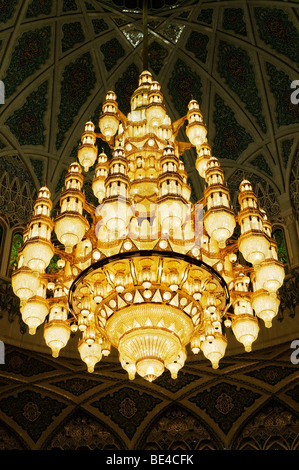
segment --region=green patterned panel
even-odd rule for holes
[[[60,110],[58,118],[58,126],[59,130],[56,137],[56,146],[57,150],[61,147],[66,133],[73,123],[81,107],[86,101],[96,84],[96,77],[91,56],[89,52],[81,56],[74,62],[67,65],[64,70],[61,85],[61,93]]]
[[[246,409],[252,405],[261,395],[253,392],[253,391],[227,383],[221,383],[208,390],[199,393],[190,399],[191,402],[196,404],[200,410],[204,410],[216,422],[223,432],[227,434]]]
[[[197,20],[204,23],[211,25],[212,24],[213,16],[213,9],[207,8],[209,9],[202,9],[199,14]]]
[[[252,136],[238,123],[233,112],[224,102],[222,98],[215,94],[215,104],[214,121],[216,132],[213,145],[214,156],[220,159],[225,158],[235,160],[237,159],[253,140]]]
[[[116,65],[118,60],[125,55],[125,51],[122,46],[116,38],[113,38],[113,39],[109,41],[102,45],[101,45],[100,49],[103,55],[104,64],[105,64],[107,71],[109,71]]]
[[[256,85],[254,71],[248,55],[245,50],[236,47],[223,41],[220,41],[219,48],[218,72],[222,78],[224,78],[229,87],[236,93],[246,106],[246,109],[254,116],[262,131],[266,132],[266,126],[264,118],[262,114],[262,107],[261,100],[258,95],[258,90]]]
[[[10,116],[5,123],[10,129],[13,135],[17,138],[20,145],[44,145],[45,141],[45,136],[44,115],[47,109],[48,102],[47,100],[48,82],[44,82],[38,89],[31,93],[28,97],[24,105]]]
[[[25,32],[19,39],[17,44],[12,54],[10,64],[6,72],[5,79],[4,77],[6,98],[12,95],[25,79],[31,76],[43,65],[44,65],[49,57],[50,52],[51,30],[49,26],[43,28]]]
[[[204,63],[206,62],[208,52],[207,47],[209,41],[209,37],[203,34],[196,31],[192,31],[187,41],[185,48],[189,51],[193,53],[197,59],[198,59]]]
[[[225,8],[223,14],[223,21],[222,25],[224,30],[231,31],[232,31],[237,34],[244,36],[248,35],[247,34],[246,24],[243,17],[244,13],[242,8]]]
[[[285,264],[288,263],[288,255],[285,238],[283,230],[279,228],[278,228],[273,231],[272,235],[275,240],[276,240],[277,246],[277,252],[279,261],[280,261]]]
[[[265,158],[262,154],[259,154],[256,158],[251,161],[250,160],[250,164],[258,168],[266,173],[271,176],[273,176],[273,175],[272,171]]]
[[[11,266],[15,268],[18,266],[18,253],[23,244],[23,234],[21,233],[15,233],[13,236],[12,240],[10,256],[9,262],[9,266]]]
[[[138,86],[138,80],[140,72],[134,63],[128,67],[124,73],[118,80],[115,85],[114,89],[117,96],[117,100],[119,108],[126,115],[130,110],[130,101],[132,94]]]
[[[2,0],[0,4],[0,23],[4,23],[11,19],[14,13],[16,5],[17,5],[18,1],[19,0]]]
[[[91,4],[89,2],[85,2],[85,6],[87,11],[95,11],[95,7]]]
[[[11,396],[4,398],[0,401],[0,409],[2,413],[12,418],[23,431],[27,433],[34,442],[38,441],[42,434],[52,423],[55,417],[59,416],[66,407],[66,405],[50,397],[44,397],[39,393],[30,390],[26,390],[17,394],[16,396]]]
[[[47,15],[51,14],[52,8],[52,0],[32,0],[28,7],[26,15],[27,18],[33,18],[37,17],[41,15]]]
[[[293,61],[298,64],[299,60],[299,33],[294,24],[290,20],[286,12],[280,9],[256,7],[254,10],[257,25],[258,25],[260,37],[266,44],[271,46],[276,51],[284,55]]]
[[[80,22],[77,22],[73,23],[64,24],[62,27],[63,36],[62,39],[62,52],[66,52],[68,50],[73,48],[76,44],[81,43],[85,40],[85,36],[84,35],[82,26]]]
[[[179,14],[179,18],[182,18],[187,19],[190,14],[190,11],[187,11],[183,12]]]
[[[292,93],[291,84],[292,80],[290,78],[286,73],[280,70],[277,70],[275,66],[269,63],[266,63],[266,67],[269,78],[269,82],[270,88],[276,99],[276,108],[277,122],[278,126],[288,125],[293,124],[299,124],[299,106],[291,103],[291,91]]]
[[[60,271],[60,269],[58,265],[58,260],[60,260],[60,256],[57,254],[55,254],[51,259],[46,269],[46,273],[48,273],[52,274],[56,273]]]
[[[106,30],[110,29],[106,22],[102,19],[93,19],[92,22],[93,27],[95,35],[98,35]]]
[[[149,46],[149,64],[151,69],[158,75],[165,62],[168,55],[168,50],[162,46],[159,42],[155,41],[153,41]]]
[[[76,11],[77,9],[77,4],[75,0],[63,0],[63,6],[62,8],[63,12],[69,12]]]
[[[178,59],[175,64],[172,74],[168,83],[168,89],[169,91],[176,110],[181,116],[185,116],[188,111],[188,104],[192,98],[193,99],[197,100],[200,105],[201,104],[202,98],[202,83],[200,77],[188,66],[180,59]]]
[[[148,413],[154,409],[162,401],[150,394],[138,391],[128,387],[124,387],[124,388],[115,392],[111,395],[106,396],[92,403],[92,406],[111,418],[113,422],[117,424],[123,430],[130,440],[134,435],[138,427],[146,417]]]

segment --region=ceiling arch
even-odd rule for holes
[[[195,1],[183,2],[169,0],[164,2],[149,2],[148,19],[149,46],[148,50],[150,70],[161,83],[166,105],[172,118],[176,119],[186,112],[188,101],[194,93],[200,102],[208,127],[208,135],[216,156],[220,158],[228,179],[237,169],[262,176],[279,196],[287,190],[287,166],[291,161],[298,142],[297,132],[299,119],[298,107],[287,102],[290,82],[296,78],[298,59],[292,45],[299,37],[295,26],[298,15],[298,5],[294,2],[272,2],[270,9],[267,2],[227,2]],[[76,157],[75,148],[80,138],[84,121],[97,116],[106,92],[117,85],[120,89],[128,78],[132,65],[136,70],[135,78],[131,73],[131,82],[137,82],[137,76],[142,70],[142,12],[140,2],[128,2],[70,0],[45,2],[38,0],[16,1],[4,3],[1,13],[4,26],[0,34],[1,77],[6,85],[6,101],[1,110],[0,129],[2,135],[17,140],[25,159],[30,154],[29,166],[36,183],[42,178],[56,196],[57,182],[62,179],[66,168]],[[203,183],[194,168],[195,154],[191,150],[184,156],[195,198],[201,198]],[[284,85],[284,96],[276,83]],[[182,81],[182,73],[190,79]],[[36,179],[36,171],[43,174]]]
[[[194,91],[201,104],[208,127],[208,135],[216,156],[220,158],[228,179],[238,169],[260,175],[271,185],[278,196],[284,193],[288,187],[286,174],[298,142],[299,108],[289,102],[290,84],[298,75],[298,58],[293,44],[298,40],[298,32],[295,25],[298,18],[298,5],[294,2],[264,2],[214,1],[188,2],[166,0],[162,2],[150,1],[148,5],[149,67],[162,86],[166,105],[172,118],[177,119],[187,108],[187,104]],[[37,167],[43,167],[42,178],[54,193],[59,179],[71,161],[76,158],[74,149],[80,138],[84,122],[100,110],[106,91],[125,81],[133,63],[138,73],[142,72],[142,17],[141,2],[123,1],[71,0],[44,2],[40,0],[28,0],[21,2],[5,2],[1,12],[1,19],[4,26],[0,34],[1,77],[6,86],[6,101],[1,110],[0,129],[4,136],[14,136],[25,154],[35,156],[30,161],[32,175],[36,175]],[[194,169],[195,154],[189,150],[185,159],[195,196],[199,199],[204,185]],[[183,83],[179,70],[190,78]],[[26,122],[19,118],[25,113]],[[32,164],[35,159],[42,163]]]

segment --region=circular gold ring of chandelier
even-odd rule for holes
[[[84,354],[98,342],[112,345],[118,350],[121,363],[131,379],[135,377],[136,373],[150,381],[155,380],[167,367],[175,379],[179,369],[183,366],[186,358],[186,347],[194,338],[206,333],[207,323],[221,323],[230,302],[229,290],[223,278],[210,266],[201,260],[191,256],[170,251],[149,250],[125,252],[101,259],[88,267],[78,275],[69,290],[69,308],[74,316],[74,321],[82,332],[85,345]],[[85,348],[88,343],[90,348]]]

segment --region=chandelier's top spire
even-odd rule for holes
[[[151,72],[147,71],[149,70],[144,70],[139,76],[139,87],[144,86],[149,86],[152,84],[153,78]]]
[[[73,162],[73,163],[69,165],[68,172],[68,173],[73,174],[71,173],[80,174],[82,173],[82,168],[78,162]]]
[[[50,198],[51,196],[51,194],[49,188],[46,186],[44,186],[40,188],[38,192],[38,196],[36,197],[40,198],[41,197],[46,198]]]
[[[249,180],[244,178],[241,182],[239,188],[240,192],[251,191],[253,190],[251,182]]]

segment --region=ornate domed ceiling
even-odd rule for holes
[[[186,114],[188,102],[192,96],[199,101],[208,127],[208,137],[216,157],[220,158],[233,193],[244,173],[254,182],[261,201],[272,219],[289,208],[291,202],[298,206],[298,175],[293,165],[298,140],[299,106],[291,103],[291,82],[298,78],[298,49],[299,33],[295,26],[298,21],[298,5],[294,2],[277,1],[274,6],[267,1],[251,2],[227,1],[223,2],[203,1],[199,2],[166,0],[159,2],[150,0],[148,16],[149,45],[148,50],[150,71],[161,84],[168,112],[174,120]],[[120,108],[125,114],[128,110],[130,93],[136,88],[138,75],[142,70],[142,15],[140,1],[28,0],[24,2],[15,0],[2,2],[0,10],[1,29],[0,36],[0,52],[1,74],[6,90],[5,105],[1,106],[0,131],[2,166],[12,166],[29,181],[34,189],[45,183],[49,186],[53,199],[57,202],[67,166],[76,158],[76,150],[85,121],[92,118],[96,124],[105,92],[112,88],[116,91]],[[195,200],[201,197],[203,184],[194,167],[195,154],[189,151],[184,156]],[[14,223],[28,215],[14,212]],[[15,156],[9,162],[7,155]]]
[[[289,260],[299,262],[296,246],[291,237],[296,229],[293,212],[298,211],[299,185],[298,140],[299,106],[291,101],[291,83],[298,78],[298,50],[299,34],[297,28],[299,8],[294,2],[277,1],[274,6],[266,1],[253,2],[235,1],[216,2],[210,1],[148,0],[148,59],[150,71],[161,84],[167,110],[173,121],[187,114],[188,103],[192,97],[198,100],[202,109],[214,155],[220,159],[230,188],[233,204],[237,205],[237,190],[243,174],[252,181],[262,206],[274,223],[283,223],[289,230]],[[5,85],[5,104],[1,104],[0,125],[0,200],[1,214],[11,232],[26,224],[32,210],[32,201],[38,188],[46,183],[51,192],[55,212],[68,166],[77,158],[77,149],[85,121],[92,119],[96,126],[106,92],[112,88],[116,93],[119,107],[123,113],[128,113],[131,95],[138,83],[138,77],[143,69],[143,33],[142,2],[137,0],[68,0],[58,1],[28,0],[24,1],[2,1],[0,9],[0,48],[1,78]],[[194,202],[202,197],[203,183],[195,168],[196,152],[192,149],[185,152],[183,157],[189,176]],[[91,182],[92,175],[86,175],[85,194],[92,199]],[[9,272],[5,271],[9,254],[3,253],[2,272],[9,277]],[[110,152],[107,144],[98,140],[98,145]],[[182,127],[180,140],[186,139]]]

